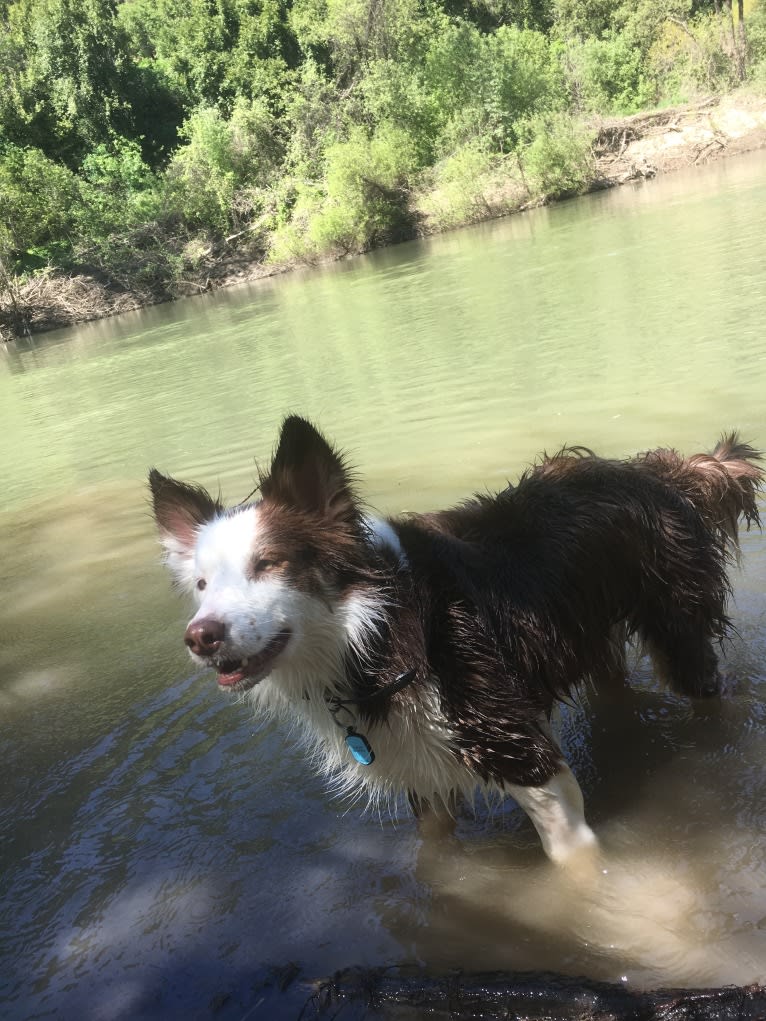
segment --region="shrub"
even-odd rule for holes
[[[755,6],[746,22],[747,43],[748,47],[749,79],[762,88],[766,88],[766,2],[761,1]]]
[[[656,100],[657,88],[646,71],[643,53],[622,36],[610,34],[602,38],[590,38],[571,42],[566,48],[566,60],[570,82],[570,89],[580,110],[617,114],[632,113]]]
[[[436,96],[427,86],[420,67],[398,64],[390,60],[378,60],[371,63],[359,84],[365,111],[373,123],[386,123],[396,126],[405,132],[415,147],[419,164],[424,166],[434,158],[434,150],[443,122]]]
[[[503,26],[485,40],[485,48],[487,52],[491,100],[494,106],[493,114],[497,137],[508,145],[516,140],[514,125],[519,118],[564,108],[566,100],[565,84],[556,52],[542,33],[513,26]]]
[[[518,152],[527,186],[532,195],[550,198],[577,194],[585,191],[593,179],[594,159],[591,147],[592,133],[567,114],[546,114],[529,118],[520,124],[521,143]]]
[[[76,215],[80,200],[80,186],[76,175],[66,167],[48,158],[38,149],[6,144],[0,152],[0,215],[3,228],[2,235],[3,249],[0,253],[21,269],[28,268],[48,262],[62,262],[70,251]]]
[[[269,240],[268,261],[277,264],[292,263],[296,261],[313,262],[318,254],[309,233],[312,220],[320,214],[326,198],[324,188],[317,182],[291,182],[291,187],[286,190],[281,206],[281,216],[278,212],[273,231]]]
[[[270,257],[274,262],[287,258],[306,258],[363,251],[384,240],[399,240],[411,234],[412,226],[408,202],[408,182],[418,165],[416,148],[409,136],[394,124],[382,124],[371,137],[360,127],[354,127],[347,140],[330,146],[325,155],[325,174],[321,184],[301,186],[289,223],[278,230],[272,243]]]
[[[465,144],[448,157],[439,162],[427,176],[427,186],[419,196],[418,207],[425,214],[429,228],[436,230],[447,229],[480,220],[492,215],[494,210],[490,202],[490,192],[496,189],[496,169],[497,157],[492,154],[487,146],[476,140]]]
[[[202,108],[193,114],[182,127],[181,135],[187,139],[187,144],[175,152],[165,174],[165,181],[167,201],[176,214],[192,227],[203,227],[225,232],[231,227],[230,213],[235,184],[235,158],[230,125],[215,108]]]
[[[491,138],[496,149],[507,152],[516,142],[515,122],[521,117],[562,108],[566,98],[563,77],[555,49],[541,32],[505,25],[486,37],[467,22],[459,22],[433,41],[427,55],[425,68],[426,84],[433,92],[442,128],[442,145],[444,150],[454,150],[474,137]]]
[[[649,71],[660,85],[663,97],[675,101],[700,93],[722,92],[740,83],[744,61],[730,13],[725,11],[721,14],[712,13],[702,14],[686,22],[665,23],[664,30],[650,50],[648,59]],[[746,20],[749,57],[751,63],[758,50],[758,7],[752,13]]]
[[[76,213],[76,217],[80,234],[85,237],[104,238],[112,233],[131,229],[134,225],[154,217],[157,198],[155,177],[143,160],[139,143],[116,137],[110,145],[99,145],[84,159],[81,172],[81,191],[82,201]]]
[[[324,156],[327,147],[342,137],[345,126],[343,106],[337,86],[329,80],[319,65],[312,59],[307,59],[301,67],[293,90],[286,104],[284,123],[288,139],[285,157],[287,176],[295,175],[305,179],[315,180],[323,174]]]

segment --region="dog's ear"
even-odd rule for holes
[[[204,488],[179,482],[152,469],[149,474],[149,487],[152,495],[153,509],[165,555],[166,562],[178,581],[182,583],[188,580],[187,576],[191,568],[194,548],[199,527],[222,511],[222,505],[211,497]]]
[[[351,524],[358,516],[352,476],[341,454],[332,447],[311,423],[297,416],[289,416],[283,423],[278,444],[269,474],[261,479],[260,489],[263,497],[330,519],[337,523]]]

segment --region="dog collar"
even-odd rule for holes
[[[356,720],[348,705],[366,705],[399,692],[412,683],[417,674],[417,669],[412,669],[399,675],[391,682],[371,694],[352,699],[343,700],[333,695],[325,694],[325,700],[329,711],[335,723],[346,732],[344,740],[354,759],[361,765],[368,766],[374,762],[375,754],[367,738],[355,729]],[[352,723],[345,723],[337,718],[340,711],[346,712]]]

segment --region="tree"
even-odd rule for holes
[[[75,167],[89,148],[105,142],[114,134],[124,136],[132,134],[132,116],[126,93],[128,60],[125,37],[116,22],[116,0],[18,0],[8,6],[6,13],[7,36],[2,46],[8,59],[3,75],[0,99],[5,137],[20,144],[33,144],[47,154]]]

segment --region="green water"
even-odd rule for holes
[[[0,580],[0,743],[4,762],[0,902],[17,924],[0,941],[3,1017],[123,1018],[211,1016],[214,997],[229,995],[216,1017],[240,1017],[253,1005],[252,982],[268,964],[294,960],[310,977],[346,964],[420,960],[431,966],[548,968],[641,985],[766,981],[766,871],[763,864],[766,653],[765,543],[758,531],[744,536],[744,571],[735,578],[737,639],[729,652],[733,692],[720,710],[701,713],[655,689],[645,662],[635,662],[636,693],[615,706],[591,696],[587,708],[564,716],[563,737],[585,789],[590,817],[604,844],[605,870],[582,887],[544,862],[529,826],[511,804],[496,818],[462,819],[458,845],[422,844],[406,813],[382,823],[333,802],[284,734],[259,727],[245,708],[224,702],[206,677],[193,674],[180,643],[185,612],[160,569],[143,483],[150,464],[241,500],[252,488],[255,463],[268,460],[282,416],[293,410],[312,418],[352,457],[369,503],[383,511],[434,507],[506,482],[538,453],[569,441],[615,456],[662,444],[693,452],[710,447],[722,429],[738,426],[746,438],[766,446],[766,155],[757,154],[360,258],[9,345],[0,357]],[[277,997],[267,1016],[294,1016]]]

